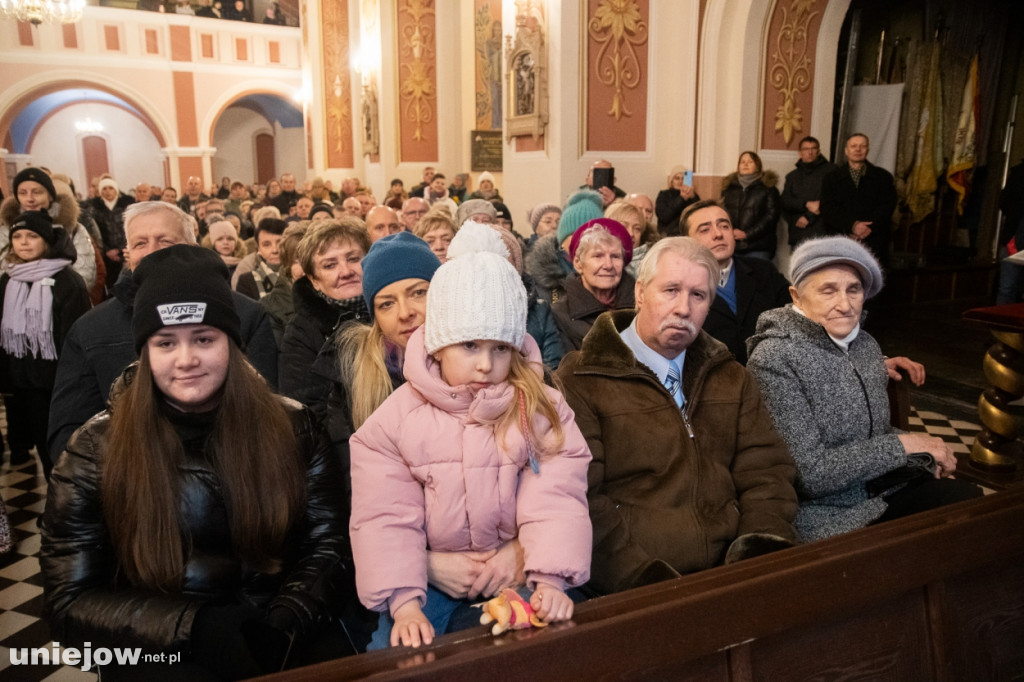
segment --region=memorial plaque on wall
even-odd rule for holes
[[[476,172],[489,171],[502,172],[503,143],[501,130],[473,130],[471,134],[471,171]]]

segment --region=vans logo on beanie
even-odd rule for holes
[[[207,307],[206,302],[195,302],[191,303],[180,303],[157,305],[157,311],[161,318],[163,325],[201,324],[204,320]]]

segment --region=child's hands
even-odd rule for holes
[[[539,583],[529,601],[538,618],[548,623],[568,620],[572,618],[574,603],[564,592],[550,585]]]
[[[433,627],[422,611],[417,600],[412,599],[399,607],[394,614],[394,624],[390,638],[391,646],[396,646],[400,644],[404,646],[419,647],[421,643],[427,645],[431,644],[434,634]]]

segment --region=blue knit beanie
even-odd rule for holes
[[[566,238],[570,237],[579,227],[591,220],[603,217],[603,199],[599,193],[590,189],[577,192],[570,197],[562,213],[559,223],[557,234],[558,244],[562,244]]]
[[[441,263],[425,241],[409,232],[399,232],[380,239],[373,244],[362,262],[362,276],[363,295],[371,316],[374,316],[374,298],[379,291],[390,284],[404,279],[417,278],[430,281]]]

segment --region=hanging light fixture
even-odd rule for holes
[[[42,23],[75,23],[81,18],[87,0],[0,0],[0,14],[38,25]]]
[[[85,133],[93,133],[102,132],[104,128],[103,124],[98,121],[93,121],[88,115],[85,120],[77,120],[74,125],[77,131]]]

